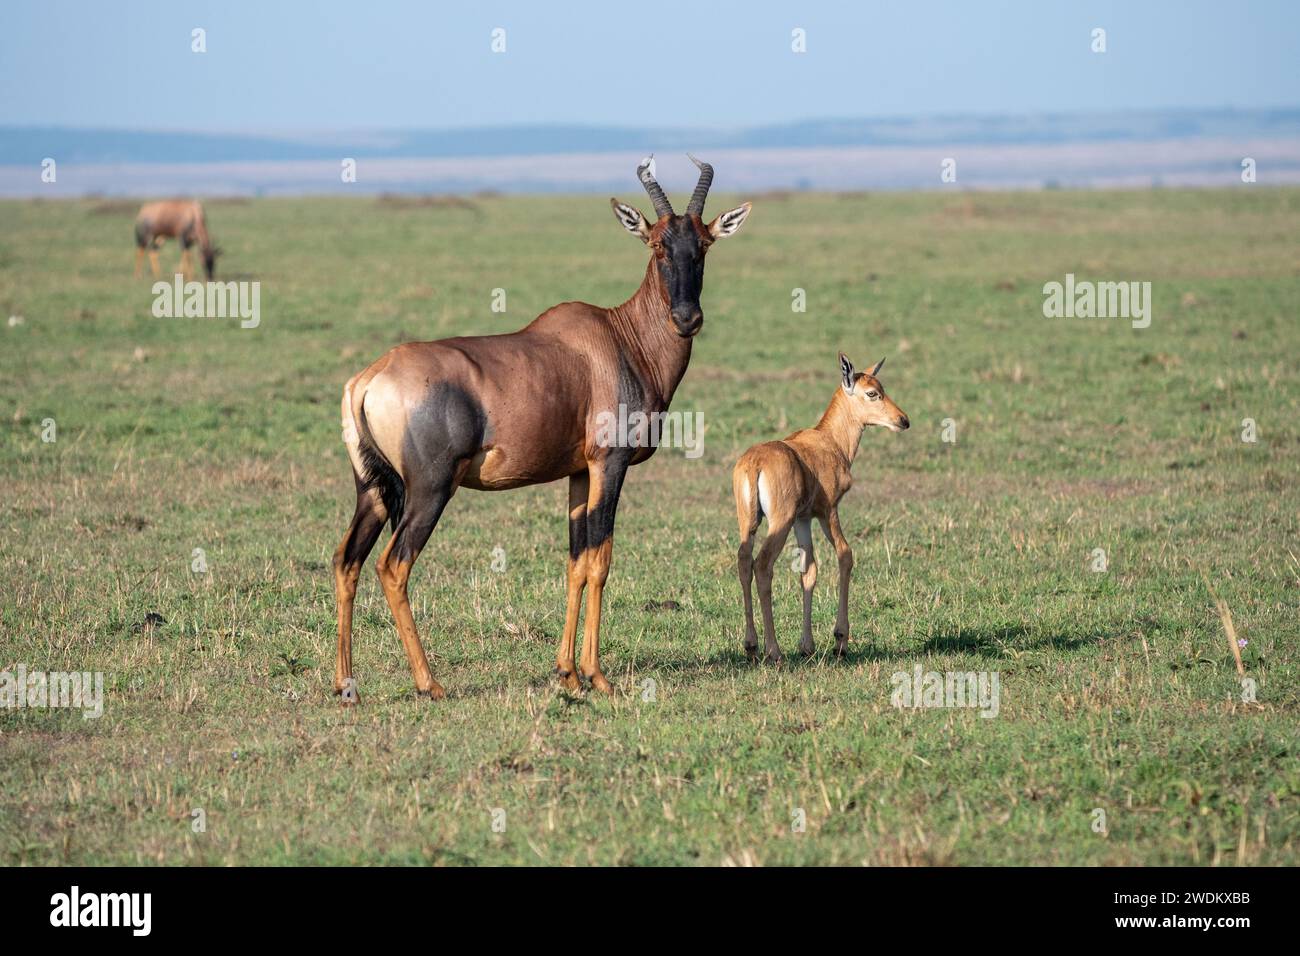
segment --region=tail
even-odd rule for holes
[[[377,490],[387,512],[391,527],[395,531],[402,517],[404,509],[405,487],[399,475],[377,446],[367,425],[361,395],[353,396],[353,381],[349,381],[344,390],[342,408],[343,439],[348,449],[359,492],[371,489]]]
[[[373,488],[377,489],[388,513],[391,529],[395,532],[403,515],[404,507],[405,489],[400,477],[367,435],[361,441],[359,449],[365,473],[358,476],[362,481],[363,488]],[[364,412],[361,423],[364,428]]]
[[[215,279],[215,269],[216,259],[220,251],[212,242],[207,228],[206,213],[201,204],[197,204],[197,209],[195,219],[195,236],[200,246],[206,275],[209,281]]]
[[[759,493],[760,470],[756,461],[746,454],[737,463],[733,472],[733,491],[736,504],[738,525],[742,541],[746,541],[752,537],[764,516]]]

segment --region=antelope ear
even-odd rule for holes
[[[842,376],[842,387],[846,393],[852,394],[856,377],[856,375],[854,367],[850,360],[841,352],[839,356],[840,367]]]
[[[623,203],[612,197],[610,203],[616,217],[627,231],[637,236],[644,242],[650,242],[650,227],[641,213],[634,207]]]
[[[873,368],[870,373],[872,377],[875,377],[885,362],[883,357]]]
[[[735,233],[747,218],[752,208],[752,203],[746,202],[740,206],[716,217],[708,226],[708,231],[714,239],[726,237]]]

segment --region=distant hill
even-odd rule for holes
[[[469,194],[480,192],[615,194],[633,182],[633,164],[647,153],[657,153],[661,179],[675,189],[694,181],[695,173],[683,153],[694,151],[719,165],[719,190],[755,193],[771,190],[863,190],[1226,187],[1242,184],[1242,164],[1248,160],[1261,185],[1300,184],[1300,109],[1247,111],[1153,111],[1128,113],[821,120],[753,128],[713,129],[552,126],[442,130],[345,131],[283,134],[235,134],[77,129],[0,128],[0,197],[151,196],[251,196],[378,193]],[[52,182],[41,175],[44,158],[54,159],[58,174]],[[356,160],[349,178],[341,175],[344,159]],[[941,178],[940,164],[950,164],[957,177]]]
[[[738,129],[634,128],[579,126],[531,126],[441,130],[337,131],[309,134],[239,134],[27,127],[0,127],[0,165],[29,165],[49,156],[75,164],[240,162],[334,160],[341,156],[392,159],[484,156],[491,157],[587,153],[741,149],[956,145],[1031,145],[1189,139],[1300,138],[1299,108],[1278,110],[1177,110],[1090,114],[1048,114],[1033,116],[960,116],[924,118],[828,119]]]

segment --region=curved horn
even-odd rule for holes
[[[652,154],[637,168],[637,175],[652,201],[656,217],[673,216],[674,212],[666,195],[649,170]]]
[[[705,201],[711,185],[714,173],[712,166],[697,159],[692,155],[687,154],[689,159],[700,169],[700,176],[687,208],[686,215],[703,216]]]

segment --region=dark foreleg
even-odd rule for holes
[[[587,605],[583,641],[579,666],[583,679],[602,692],[612,693],[612,687],[601,671],[599,660],[599,640],[604,588],[611,565],[615,517],[622,486],[630,459],[628,450],[620,449],[610,453],[601,461],[590,463],[587,513],[586,566]]]
[[[563,685],[571,690],[580,687],[575,661],[576,639],[582,597],[587,581],[587,524],[589,485],[589,474],[584,471],[570,477],[568,505],[569,545],[566,580],[566,612],[564,630],[557,651],[556,673]]]

